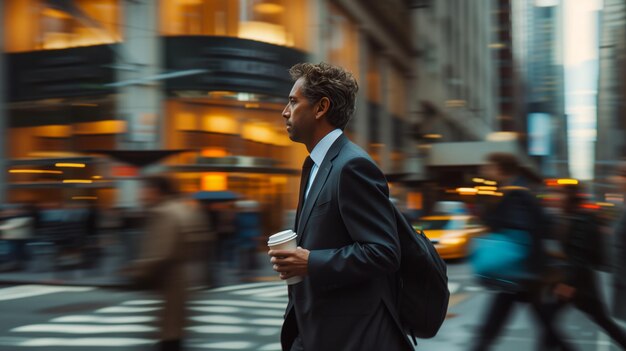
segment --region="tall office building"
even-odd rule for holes
[[[597,121],[597,133],[595,155],[596,160],[594,177],[600,194],[605,188],[610,189],[607,178],[614,173],[614,168],[617,162],[626,159],[626,0],[605,0],[601,15],[599,57],[600,64],[599,73]]]
[[[526,33],[528,40],[525,59],[522,63],[524,70],[524,84],[526,92],[524,96],[526,116],[521,116],[527,135],[528,151],[530,155],[536,157],[541,166],[541,170],[544,176],[561,177],[568,177],[567,121],[564,96],[565,92],[564,81],[563,48],[564,42],[563,5],[561,1],[545,2],[537,2],[528,6],[526,17],[528,24]]]
[[[492,43],[492,1],[482,0],[472,2],[451,0],[430,1],[428,6],[418,7],[413,12],[415,32],[414,42],[418,49],[415,107],[421,122],[419,133],[427,139],[432,138],[438,142],[455,141],[473,141],[484,140],[493,129],[497,110],[496,86],[498,72],[493,69],[494,65]]]
[[[495,66],[497,70],[497,99],[498,103],[497,118],[495,130],[518,133],[525,133],[525,111],[522,99],[523,87],[522,69],[521,64],[525,59],[527,40],[526,34],[528,25],[526,18],[528,10],[528,1],[500,0],[494,0],[492,13],[493,19],[493,38],[491,46],[495,53]]]
[[[415,86],[411,100],[416,123],[412,131],[418,145],[411,160],[405,180],[422,192],[415,197],[423,200],[423,210],[429,212],[435,202],[444,198],[447,190],[463,186],[476,175],[490,146],[486,140],[496,128],[496,118],[498,114],[498,99],[497,88],[499,72],[495,69],[493,23],[493,2],[489,0],[466,1],[448,0],[416,1],[413,12],[414,33],[414,44],[417,48]]]

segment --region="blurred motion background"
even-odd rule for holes
[[[466,230],[468,238],[483,232],[475,216],[481,203],[501,196],[496,184],[480,175],[486,154],[496,151],[511,152],[523,162],[525,173],[544,189],[576,181],[585,185],[586,207],[602,216],[608,229],[624,207],[624,193],[610,181],[617,163],[626,157],[626,3],[622,0],[35,0],[0,0],[0,215],[3,225],[0,240],[0,280],[6,284],[53,282],[97,286],[116,285],[117,270],[136,257],[144,210],[139,200],[140,176],[162,172],[174,178],[183,192],[202,206],[218,238],[216,261],[207,263],[216,273],[212,286],[277,280],[265,258],[267,236],[292,226],[298,199],[300,168],[307,149],[289,140],[281,113],[292,85],[287,71],[294,63],[325,61],[352,70],[360,85],[356,115],[345,130],[349,137],[371,154],[390,180],[392,198],[418,228],[431,224],[439,230]],[[451,281],[464,287],[472,279],[464,261],[467,240],[454,238],[445,252],[451,263]]]
[[[455,189],[475,186],[485,154],[502,150],[517,154],[533,177],[572,178],[588,180],[593,201],[619,204],[621,197],[607,180],[612,166],[624,156],[624,36],[623,1],[451,1],[174,0],[152,1],[80,0],[3,0],[2,27],[1,153],[0,203],[29,205],[32,210],[45,210],[37,225],[45,225],[47,210],[89,208],[94,212],[114,213],[112,221],[131,218],[139,207],[137,176],[161,171],[176,177],[183,191],[201,200],[215,219],[237,200],[257,201],[260,233],[264,236],[289,226],[297,200],[300,163],[307,153],[301,145],[289,142],[280,113],[291,85],[286,69],[298,61],[325,61],[346,67],[356,75],[361,87],[356,118],[349,124],[348,135],[372,154],[392,183],[392,196],[414,217],[431,212],[438,200],[475,201]],[[100,215],[94,227],[110,225]]]

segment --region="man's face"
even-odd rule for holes
[[[301,88],[304,83],[303,78],[299,78],[294,84],[289,96],[289,101],[282,113],[282,115],[286,121],[287,131],[290,139],[293,141],[307,144],[311,137],[312,138],[315,126],[315,104],[311,104],[306,97],[302,95]]]

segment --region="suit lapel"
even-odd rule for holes
[[[348,142],[348,139],[342,134],[332,145],[323,161],[312,185],[307,198],[302,207],[301,212],[297,214],[298,220],[297,229],[298,237],[297,242],[299,246],[303,239],[303,235],[310,216],[318,197],[328,178],[333,167],[332,162],[337,156],[342,147]]]

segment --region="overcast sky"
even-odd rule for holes
[[[565,110],[568,115],[570,168],[573,177],[581,179],[593,179],[593,169],[596,129],[596,102],[598,74],[598,32],[597,13],[602,7],[602,0],[564,0],[564,42],[565,88]]]

